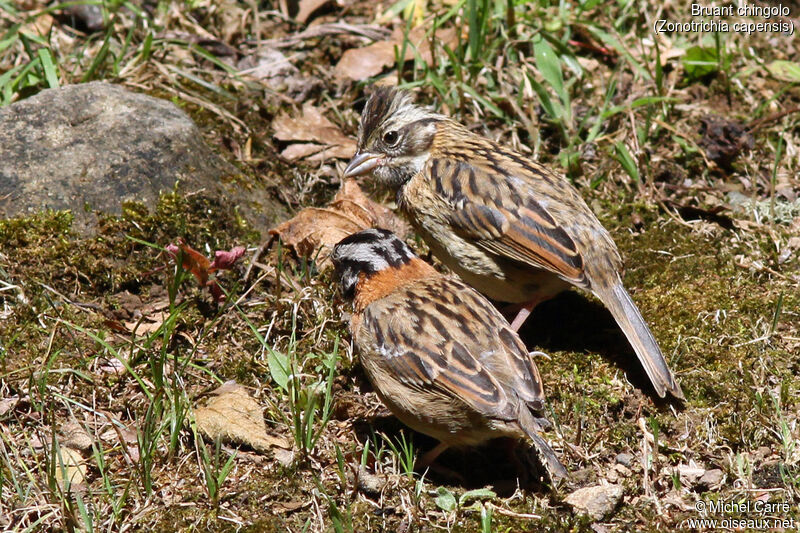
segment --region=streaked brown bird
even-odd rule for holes
[[[573,285],[593,293],[607,307],[633,347],[659,397],[668,392],[679,399],[684,397],[654,338],[621,281],[622,260],[612,238],[568,180],[526,156],[472,132],[454,120],[413,103],[410,93],[390,88],[378,88],[369,99],[362,114],[357,151],[343,173],[347,178],[370,173],[380,182],[396,191],[397,205],[437,257],[466,282],[494,300],[519,304],[519,311],[511,326],[517,331],[535,306]]]
[[[335,246],[331,256],[343,296],[353,301],[354,312],[350,324],[350,330],[366,374],[384,404],[404,423],[413,429],[438,439],[441,443],[423,457],[418,466],[428,465],[449,446],[475,446],[495,437],[530,438],[552,480],[566,477],[566,471],[542,436],[539,414],[544,404],[543,385],[535,363],[518,336],[492,304],[476,291],[461,281],[441,274],[419,258],[398,238],[388,230],[370,229],[348,236]]]

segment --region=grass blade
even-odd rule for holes
[[[49,88],[59,88],[58,74],[58,70],[53,60],[50,49],[46,48],[41,48],[38,50],[38,54],[44,73]]]
[[[625,144],[621,142],[617,142],[615,145],[616,158],[623,168],[634,181],[638,183],[640,180],[640,174],[636,163]]]

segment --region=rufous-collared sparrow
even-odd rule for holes
[[[441,274],[416,256],[405,243],[387,230],[368,229],[349,236],[335,246],[331,256],[343,296],[353,301],[350,331],[364,371],[384,404],[404,423],[413,429],[438,439],[440,444],[423,457],[420,465],[430,464],[443,450],[451,446],[473,446],[493,438],[506,436],[531,439],[552,480],[566,477],[566,471],[547,442],[542,438],[539,413],[543,408],[544,397],[542,381],[532,358],[517,334],[494,306],[479,293],[458,279]]]

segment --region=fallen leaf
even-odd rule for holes
[[[314,12],[330,2],[330,0],[300,0],[298,13],[296,14],[295,19],[299,22],[304,24]]]
[[[707,157],[723,168],[730,170],[732,162],[742,153],[753,149],[755,145],[754,138],[746,126],[735,120],[720,116],[706,115],[701,120],[699,132],[702,137],[698,144],[706,149]]]
[[[299,148],[293,143],[280,154],[287,160],[294,161],[320,152],[329,149],[333,149],[325,153],[325,157],[333,157],[345,159],[350,158],[356,150],[356,144],[353,139],[343,134],[339,128],[325,117],[319,110],[310,103],[305,103],[300,114],[294,117],[289,116],[285,111],[273,120],[274,138],[280,141],[289,142],[298,141],[302,142]]]
[[[240,75],[246,75],[259,80],[272,80],[296,74],[298,70],[288,59],[283,53],[273,48],[264,47],[255,54],[246,57],[240,61],[238,65]]]
[[[125,321],[124,325],[127,331],[131,333],[134,333],[138,336],[147,336],[158,331],[158,330],[164,322],[158,321],[154,322],[144,321],[141,322],[137,321]]]
[[[178,238],[177,244],[169,244],[164,250],[176,261],[180,258],[182,267],[193,274],[201,286],[209,289],[216,303],[226,298],[216,279],[209,279],[209,275],[219,270],[230,270],[234,264],[244,253],[245,247],[236,247],[228,251],[215,251],[215,258],[213,262],[187,244],[183,238]]]
[[[361,48],[354,48],[346,50],[335,67],[334,72],[335,78],[341,80],[348,79],[359,81],[376,76],[395,63],[395,48],[398,44],[393,41],[380,41]]]
[[[185,242],[183,238],[179,238],[177,244],[170,244],[164,248],[176,261],[180,256],[183,269],[189,271],[194,275],[201,286],[205,286],[208,281],[210,262],[204,255],[194,249]]]
[[[139,336],[146,336],[156,332],[161,327],[163,323],[170,315],[164,311],[160,311],[145,315],[141,315],[135,320],[123,322],[124,328],[127,332],[135,334]]]
[[[0,416],[4,415],[13,409],[19,402],[21,398],[17,395],[4,398],[0,398]]]
[[[122,440],[127,444],[134,444],[138,442],[138,437],[136,431],[125,427],[112,428],[114,427],[108,429],[99,436],[103,441],[114,442]]]
[[[272,511],[277,514],[289,513],[310,505],[310,501],[302,502],[304,501],[292,501],[288,502],[277,502],[271,506]]]
[[[300,256],[315,258],[319,269],[323,270],[328,264],[328,257],[332,246],[347,236],[367,228],[365,223],[346,214],[327,208],[305,208],[292,219],[271,230],[272,234],[278,235],[285,244],[294,248]],[[318,254],[315,253],[322,246]]]
[[[80,452],[72,448],[65,446],[61,446],[58,451],[58,455],[56,456],[55,475],[59,485],[63,487],[67,482],[71,485],[81,485],[86,483],[87,477],[87,466]]]
[[[318,161],[332,158],[343,159],[349,159],[354,154],[354,148],[351,146],[324,146],[319,144],[309,143],[297,143],[289,146],[281,152],[281,156],[288,161],[294,161],[305,158],[309,161]]]
[[[266,425],[263,418],[261,406],[250,396],[244,387],[230,380],[214,392],[215,396],[210,399],[204,407],[195,408],[195,418],[197,426],[201,433],[211,440],[221,439],[221,441],[233,444],[244,444],[256,451],[263,453],[272,452],[275,447],[287,449],[291,449],[291,445],[285,438],[269,435],[266,431]]]
[[[333,246],[345,237],[362,230],[375,227],[387,229],[403,237],[408,231],[408,226],[388,208],[371,200],[363,193],[355,180],[345,180],[340,190],[327,208],[305,208],[293,218],[270,230],[270,234],[278,236],[284,244],[293,248],[301,256],[314,258],[320,272],[331,265],[329,256]]]
[[[69,422],[60,429],[63,436],[63,441],[65,446],[82,451],[86,451],[92,449],[93,439],[80,424],[73,422]]]
[[[55,22],[55,18],[45,12],[40,15],[33,17],[32,21],[24,25],[21,29],[20,33],[34,34],[35,36],[45,37],[50,34],[52,28]]]
[[[349,80],[360,81],[378,75],[386,68],[396,64],[396,49],[400,51],[405,37],[402,29],[396,29],[388,40],[376,42],[364,47],[346,50],[334,69],[334,77],[339,80]],[[429,38],[424,27],[420,26],[411,30],[408,34],[408,44],[405,51],[404,61],[412,61],[418,54],[422,60],[429,64],[433,61]],[[454,28],[448,28],[437,32],[436,36],[438,41],[452,49],[458,44],[458,34]]]
[[[274,453],[274,457],[277,462],[281,465],[285,467],[291,466],[294,461],[294,451],[292,450],[280,448],[275,448]]]
[[[147,303],[142,306],[138,311],[139,315],[134,311],[134,317],[142,315],[146,316],[154,312],[167,310],[169,307],[169,299],[165,297]]]
[[[219,250],[215,251],[215,258],[210,267],[211,270],[227,270],[231,269],[237,260],[242,257],[245,252],[245,247],[239,246],[227,251]]]
[[[794,83],[800,82],[800,64],[794,62],[783,60],[775,60],[768,64],[766,67],[770,74],[779,80]]]
[[[124,365],[119,359],[111,358],[106,360],[104,364],[100,365],[97,369],[100,373],[120,375],[127,371],[126,370]]]

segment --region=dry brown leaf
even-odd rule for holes
[[[361,48],[354,48],[346,50],[335,67],[334,72],[335,78],[341,80],[348,79],[359,81],[376,76],[386,68],[392,66],[395,62],[395,48],[397,44],[393,41],[380,41]]]
[[[354,150],[351,146],[324,146],[319,144],[309,143],[297,143],[289,146],[281,152],[281,156],[288,161],[295,161],[299,159],[305,158],[309,161],[315,161],[326,160],[331,158],[348,159],[353,156]]]
[[[35,17],[32,22],[26,24],[21,28],[21,32],[33,34],[41,37],[45,37],[50,33],[55,21],[54,17],[46,13],[44,13]]]
[[[272,505],[271,508],[274,513],[280,514],[289,513],[300,509],[310,505],[312,503],[309,501],[290,501],[288,502],[278,502]]]
[[[210,399],[204,407],[195,408],[195,418],[197,426],[201,433],[211,440],[219,439],[223,442],[234,444],[244,444],[259,452],[272,452],[275,447],[287,449],[292,447],[286,439],[269,435],[266,431],[266,425],[263,418],[261,407],[248,393],[244,387],[232,381],[226,383],[214,392],[215,396]]]
[[[100,435],[101,439],[108,442],[114,442],[122,440],[127,444],[134,444],[138,442],[138,439],[136,431],[125,427],[117,427],[108,429]]]
[[[126,372],[125,366],[120,360],[115,358],[111,358],[106,360],[104,364],[100,365],[96,370],[100,373],[109,374],[120,375]]]
[[[395,49],[400,50],[404,39],[404,32],[400,29],[395,29],[390,39],[373,43],[365,47],[346,50],[334,70],[335,78],[341,80],[349,79],[359,81],[378,75],[386,68],[395,64]],[[430,46],[430,40],[426,35],[426,28],[421,26],[411,30],[408,35],[409,44],[406,48],[405,55],[405,61],[413,60],[417,53],[427,63],[432,63],[432,56]],[[451,48],[455,47],[457,43],[457,34],[455,28],[447,28],[436,33],[439,42]]]
[[[82,451],[87,451],[91,449],[94,441],[92,437],[86,431],[81,425],[76,422],[69,422],[62,427],[60,431],[62,435],[63,442],[65,446]]]
[[[294,20],[304,24],[313,13],[318,9],[329,3],[331,0],[299,0],[299,10]]]
[[[60,456],[55,458],[56,461],[55,474],[59,484],[62,488],[68,480],[71,485],[81,485],[86,483],[87,477],[87,468],[86,463],[80,452],[72,448],[63,445],[59,449]]]
[[[284,78],[288,76],[296,74],[298,70],[286,57],[283,53],[273,48],[265,47],[252,54],[245,57],[241,60],[237,66],[240,70],[239,75],[247,75],[259,80],[272,80],[278,78]]]
[[[281,113],[273,122],[274,136],[278,141],[299,141],[300,145],[292,144],[283,151],[281,155],[290,161],[313,155],[319,159],[333,157],[345,159],[350,158],[356,150],[356,144],[354,140],[343,134],[339,128],[325,117],[319,110],[310,103],[305,103],[300,116],[292,117],[285,113]]]
[[[162,325],[164,321],[168,318],[168,314],[162,311],[163,312],[157,312],[147,316],[145,320],[124,321],[123,323],[126,330],[139,336],[147,336],[157,331]]]
[[[19,402],[21,398],[17,395],[4,398],[0,398],[0,416],[4,415],[13,409]]]
[[[270,230],[270,234],[278,236],[284,244],[293,248],[302,256],[315,258],[318,268],[322,271],[330,266],[329,256],[333,246],[345,237],[362,230],[374,227],[378,227],[390,230],[402,237],[408,232],[408,226],[388,208],[369,199],[363,192],[355,180],[348,179],[344,183],[328,208],[305,208],[293,218]]]

